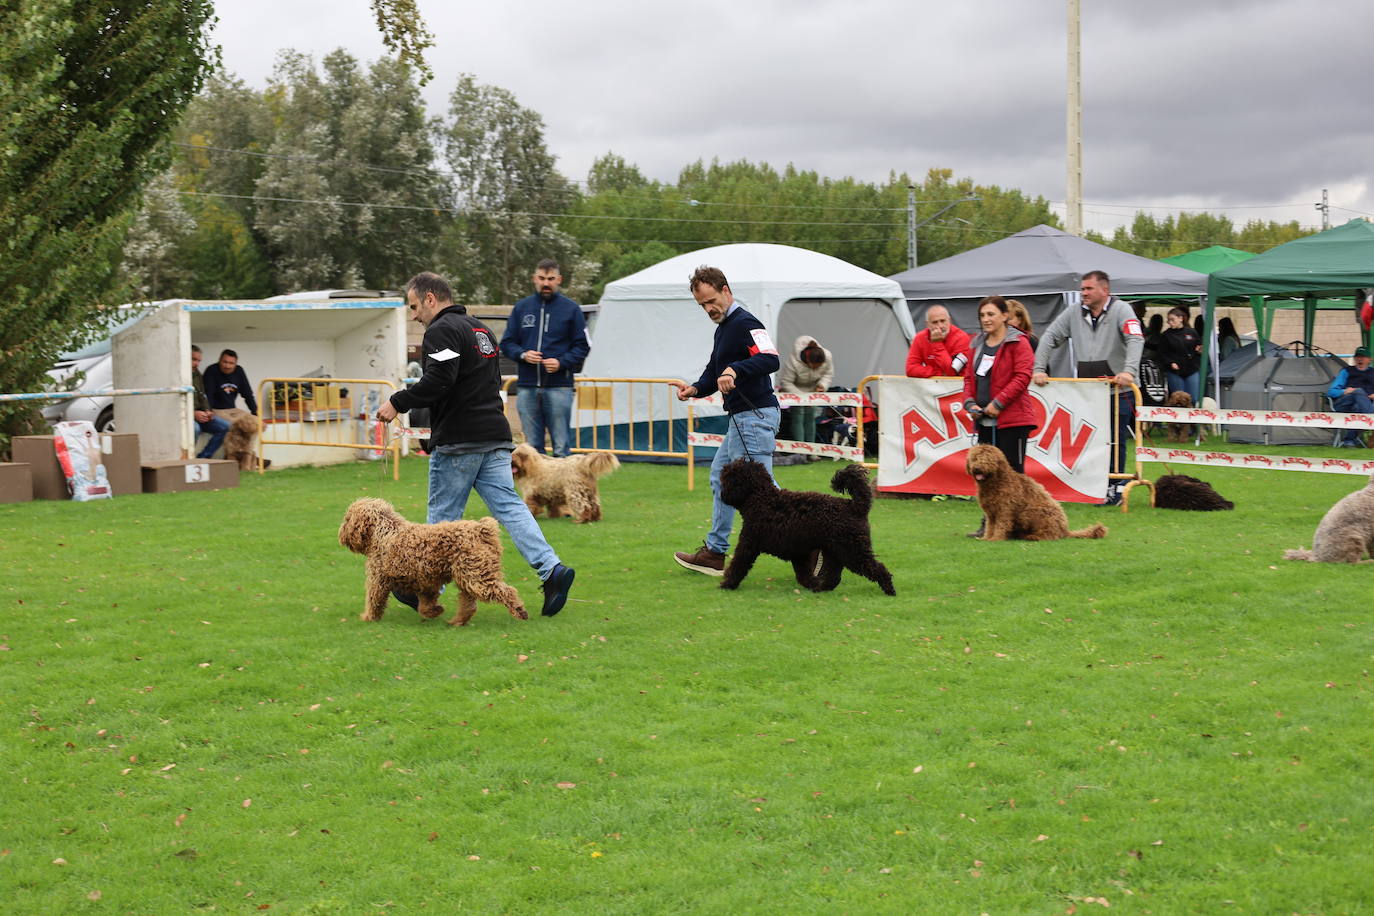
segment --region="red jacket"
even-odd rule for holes
[[[962,356],[966,362],[970,340],[968,334],[952,324],[944,341],[935,342],[930,339],[929,328],[916,333],[909,350],[906,365],[906,375],[913,378],[954,377],[963,375],[967,365],[955,366],[955,362]]]
[[[1035,413],[1027,392],[1034,363],[1034,356],[1028,338],[1016,328],[1007,327],[1005,337],[994,358],[990,373],[990,387],[993,401],[998,405],[1000,411],[997,420],[997,427],[1036,426]],[[985,339],[981,334],[971,342],[968,354],[969,368],[965,375],[964,391],[966,408],[976,406],[977,381],[976,368],[977,354]]]

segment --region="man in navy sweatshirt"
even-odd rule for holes
[[[727,462],[746,456],[772,470],[772,457],[780,421],[780,411],[769,376],[779,368],[779,355],[763,323],[735,301],[722,270],[704,265],[694,272],[689,281],[694,298],[716,325],[712,354],[698,382],[690,385],[681,380],[668,383],[676,388],[678,400],[707,397],[718,390],[723,395],[728,421],[726,436],[711,465],[710,482],[713,494],[712,526],[704,544],[693,553],[677,552],[674,559],[685,568],[715,576],[723,576],[735,510],[723,502],[720,495],[720,472]]]
[[[574,390],[574,374],[580,370],[590,350],[583,313],[579,304],[558,292],[563,281],[557,261],[546,259],[538,263],[533,277],[536,293],[515,303],[500,344],[502,354],[518,363],[517,408],[526,439],[540,454],[545,452],[545,429],[551,437],[553,454],[559,458],[570,455],[570,422]]]
[[[203,380],[210,408],[218,410],[235,409],[237,397],[242,396],[249,412],[257,416],[258,407],[251,385],[245,372],[238,364],[238,355],[233,349],[224,349],[215,365],[208,367],[203,373]]]

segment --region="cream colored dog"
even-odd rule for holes
[[[517,447],[512,455],[512,472],[523,499],[533,515],[538,516],[542,508],[546,509],[550,518],[569,514],[577,524],[600,520],[602,514],[597,479],[619,468],[620,463],[615,454],[605,451],[582,453],[563,458],[555,458],[542,455],[527,443]]]

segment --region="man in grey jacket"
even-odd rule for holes
[[[1127,441],[1134,414],[1134,394],[1130,388],[1137,380],[1144,339],[1141,325],[1130,305],[1111,295],[1109,275],[1099,269],[1083,274],[1081,282],[1082,305],[1078,310],[1066,309],[1052,322],[1042,338],[1036,354],[1032,381],[1040,387],[1048,383],[1047,367],[1054,351],[1067,344],[1070,364],[1076,368],[1075,375],[1080,378],[1110,378],[1119,388],[1119,408],[1112,473],[1124,473]],[[1120,484],[1114,481],[1110,484],[1105,505],[1115,505],[1120,503]]]

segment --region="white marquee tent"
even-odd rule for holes
[[[692,297],[687,281],[694,270],[703,264],[721,268],[736,299],[765,324],[784,357],[799,334],[813,335],[835,356],[835,384],[852,386],[868,374],[902,374],[913,328],[903,293],[898,283],[831,256],[791,246],[759,243],[743,243],[713,247],[679,255],[607,285],[601,299],[591,353],[581,374],[605,377],[676,377],[695,382],[709,357],[715,328]]]

